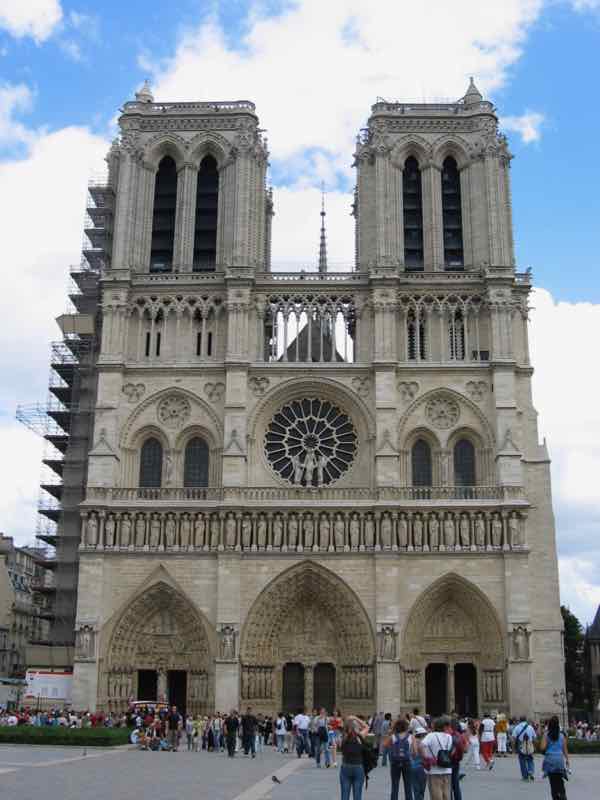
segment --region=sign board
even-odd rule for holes
[[[26,671],[26,679],[27,687],[24,692],[23,703],[31,703],[39,700],[60,703],[71,703],[73,675],[71,672],[66,672],[37,669]]]

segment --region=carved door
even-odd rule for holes
[[[447,665],[442,663],[432,663],[427,666],[425,674],[426,686],[426,713],[436,717],[448,712],[447,704],[448,700],[447,686],[448,674]]]
[[[321,663],[316,665],[314,672],[314,707],[318,710],[325,708],[328,713],[332,713],[336,706],[336,672],[334,664]]]
[[[288,663],[284,665],[283,672],[282,706],[285,713],[297,714],[299,710],[304,708],[304,668],[302,664],[296,663]]]

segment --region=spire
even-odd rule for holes
[[[475,85],[473,77],[470,77],[470,81],[469,86],[465,95],[463,99],[466,106],[473,105],[477,104],[483,101],[483,97],[481,93]]]
[[[326,238],[325,219],[326,215],[325,208],[325,200],[324,185],[322,182],[322,205],[320,214],[321,218],[320,240],[318,269],[319,273],[323,274],[327,273],[327,253]]]
[[[145,80],[143,85],[140,91],[136,92],[135,97],[137,102],[150,103],[154,102],[154,98],[149,84],[148,80]]]

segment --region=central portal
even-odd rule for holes
[[[304,709],[304,668],[302,664],[296,663],[286,663],[283,669],[283,689],[282,693],[283,703],[283,712],[297,714],[299,710]]]

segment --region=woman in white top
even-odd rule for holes
[[[285,717],[282,712],[279,712],[275,725],[276,740],[277,746],[277,752],[284,753],[284,748],[285,737],[287,730],[287,726]]]
[[[480,744],[477,725],[476,721],[472,719],[469,719],[467,729],[467,735],[469,744],[468,759],[465,759],[465,766],[472,761],[476,769],[480,770],[481,767],[480,762]]]
[[[491,770],[494,765],[495,725],[494,721],[490,716],[486,716],[481,720],[479,730],[481,755],[487,768]]]

